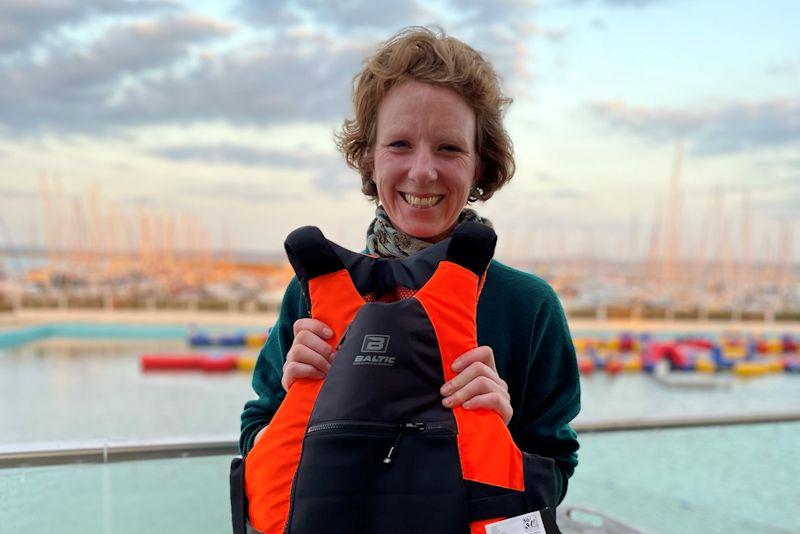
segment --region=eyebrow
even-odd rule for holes
[[[438,133],[434,136],[434,141],[438,143],[449,143],[461,145],[464,149],[469,148],[469,142],[467,138],[459,132],[445,130]],[[396,138],[404,138],[408,136],[406,129],[401,126],[396,126],[392,127],[388,127],[380,138],[387,140],[393,140]]]

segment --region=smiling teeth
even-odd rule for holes
[[[406,202],[416,208],[429,208],[439,203],[439,202],[443,197],[443,195],[432,196],[424,197],[420,197],[406,193],[401,193],[401,194]]]

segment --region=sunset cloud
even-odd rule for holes
[[[757,102],[739,102],[705,107],[687,108],[660,108],[641,106],[634,106],[618,101],[596,103],[590,106],[591,114],[612,129],[625,132],[652,142],[663,143],[686,139],[691,142],[695,153],[705,155],[717,155],[764,148],[789,146],[800,143],[800,100],[786,99],[775,99]]]

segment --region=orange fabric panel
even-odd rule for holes
[[[251,526],[266,534],[279,534],[283,532],[289,514],[291,485],[300,460],[302,445],[308,422],[323,381],[315,379],[300,379],[293,383],[283,402],[259,441],[245,458],[245,487],[249,502],[249,514]],[[335,333],[328,342],[334,348],[358,310],[364,303],[353,284],[348,271],[342,270],[309,280],[311,301],[311,317],[319,320],[328,325]]]
[[[245,489],[248,497],[250,522],[253,527],[266,534],[282,533],[288,516],[291,485],[293,477],[299,463],[303,439],[310,414],[323,381],[314,379],[301,379],[293,383],[282,404],[258,441],[245,459]]]
[[[326,324],[335,332],[330,344],[335,347],[339,339],[354,317],[359,308],[365,303],[353,284],[350,274],[345,268],[338,271],[312,279],[309,283],[309,289],[312,306],[311,317],[319,320]]]
[[[457,374],[452,371],[451,365],[460,355],[477,346],[477,334],[476,317],[480,281],[474,273],[454,263],[445,261],[441,263],[432,277],[415,296],[423,306],[433,325],[439,345],[445,380],[449,381]],[[459,406],[453,409],[459,432],[457,439],[462,470],[464,479],[517,490],[524,490],[524,480],[521,455],[500,415],[492,410],[468,410]]]
[[[463,475],[465,479],[521,491],[525,490],[522,453],[516,445],[501,417],[494,410],[482,409],[468,410],[459,406],[454,409],[459,432],[457,440],[459,449]]]

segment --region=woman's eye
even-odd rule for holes
[[[399,141],[395,141],[388,144],[389,147],[397,147],[404,148],[409,146],[407,142],[406,141],[398,140]]]
[[[462,151],[459,146],[453,145],[445,145],[441,148],[446,151],[456,152],[460,152]]]

